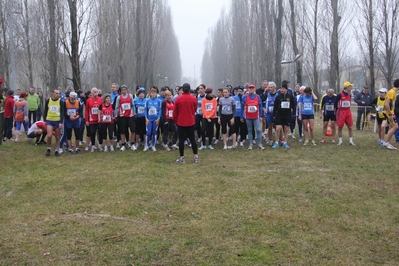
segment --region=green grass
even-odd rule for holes
[[[200,151],[201,164],[192,164],[192,151],[186,148],[186,165],[176,165],[177,151],[140,152],[91,153],[45,157],[45,147],[24,142],[18,143],[5,142],[0,148],[1,165],[0,178],[0,265],[261,265],[399,265],[399,195],[398,166],[396,162],[397,152],[377,147],[377,136],[370,131],[355,131],[356,148],[348,145],[347,131],[343,131],[345,144],[341,147],[327,143],[312,147],[305,147],[290,140],[291,150],[272,150],[269,146],[265,151],[245,149],[222,151],[220,143],[214,151]]]

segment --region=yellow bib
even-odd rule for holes
[[[50,97],[48,107],[48,111],[47,115],[46,120],[53,121],[60,121],[61,113],[61,101],[59,98],[57,101],[53,101]]]

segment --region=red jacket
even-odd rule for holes
[[[4,106],[4,117],[6,118],[15,116],[13,112],[14,110],[14,105],[15,103],[14,98],[13,96],[9,96],[5,99]]]
[[[173,118],[175,122],[176,125],[179,126],[187,127],[195,125],[195,113],[197,109],[197,99],[193,96],[190,95],[190,93],[184,93],[176,99],[174,105]]]
[[[86,103],[85,114],[85,121],[86,123],[89,122],[89,124],[98,124],[98,109],[99,107],[102,103],[102,98],[100,97],[95,98],[91,97],[93,98],[89,98]]]

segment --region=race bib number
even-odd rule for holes
[[[98,108],[91,108],[91,112],[93,115],[97,115],[98,113]]]
[[[257,106],[248,106],[248,113],[256,113],[258,111]]]
[[[223,111],[228,113],[231,112],[231,106],[223,106],[222,109]]]
[[[211,103],[206,103],[205,106],[206,111],[211,111],[213,108],[213,104]]]
[[[311,111],[312,109],[312,104],[310,103],[304,103],[304,108],[303,109],[307,111]]]
[[[104,115],[103,117],[103,121],[106,122],[111,122],[111,116],[109,115]]]
[[[284,109],[289,109],[290,107],[290,102],[289,102],[283,101],[285,102],[281,102],[281,108]]]
[[[349,106],[350,108],[351,103],[350,105],[350,101],[342,101],[342,107],[348,108]]]
[[[59,111],[59,107],[57,106],[50,106],[50,112],[58,113]]]
[[[326,105],[326,111],[334,111],[334,105]]]
[[[149,109],[149,115],[156,115],[157,113],[157,109],[153,107],[152,107],[150,108]]]
[[[197,111],[198,114],[202,114],[202,108],[198,108]]]
[[[236,101],[236,109],[241,109],[241,103],[238,101]]]
[[[274,109],[274,106],[269,106],[268,108],[268,112],[272,113]]]
[[[76,110],[70,109],[67,110],[67,115],[70,116],[76,116]]]
[[[168,112],[168,116],[171,117],[173,117],[173,110],[169,110]]]
[[[144,114],[144,107],[138,107],[137,111],[139,115],[140,114]]]
[[[125,110],[130,110],[131,108],[131,107],[130,103],[123,103],[121,107],[122,107],[122,110],[127,111]]]

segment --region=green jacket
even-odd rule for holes
[[[28,106],[28,110],[30,111],[34,111],[38,110],[38,109],[40,105],[40,99],[39,97],[35,92],[32,96],[29,92],[28,94],[27,100]]]

